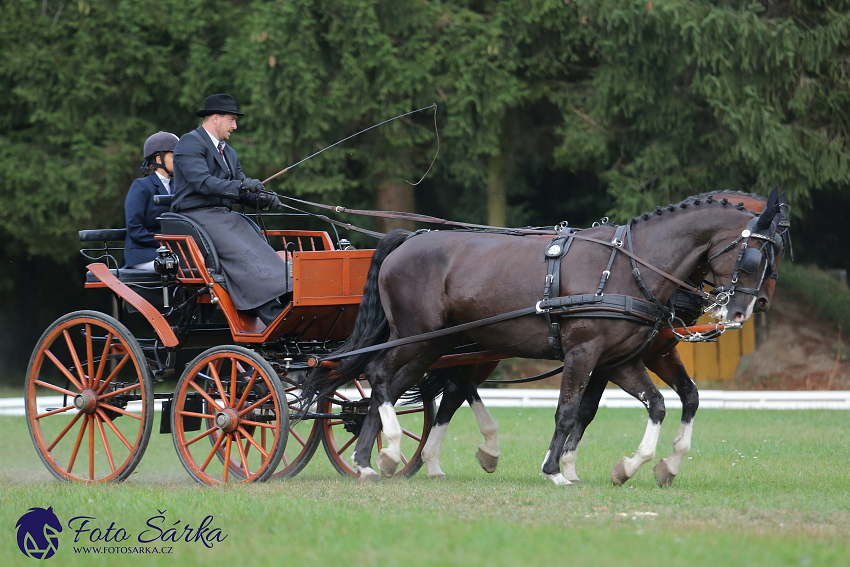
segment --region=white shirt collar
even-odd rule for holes
[[[158,170],[155,172],[158,177],[163,185],[167,193],[170,194],[170,178],[166,176],[163,176]]]
[[[203,130],[205,131],[212,141],[214,146],[217,148],[220,141],[212,134],[209,131],[202,127]]]

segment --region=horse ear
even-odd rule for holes
[[[757,232],[762,232],[770,228],[776,215],[781,211],[779,203],[775,202],[776,203],[766,205],[759,217],[758,221],[755,228]]]
[[[779,195],[778,186],[775,186],[770,193],[767,201],[763,209],[762,213],[766,212],[771,207],[776,204],[780,203],[779,199]]]

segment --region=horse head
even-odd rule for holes
[[[734,231],[724,231],[711,244],[707,252],[708,262],[715,277],[715,287],[712,292],[715,296],[714,314],[722,320],[742,323],[748,320],[758,305],[762,311],[768,307],[774,286],[763,285],[776,273],[777,259],[783,254],[783,245],[779,229],[783,216],[778,189],[774,188],[760,215],[750,219],[745,228]],[[738,235],[729,235],[738,230]]]

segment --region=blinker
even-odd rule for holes
[[[761,251],[755,248],[748,248],[744,253],[740,266],[740,270],[749,273],[754,273],[758,268],[762,259]]]

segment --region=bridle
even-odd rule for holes
[[[766,260],[765,273],[761,283],[771,278],[776,279],[776,258],[783,246],[783,234],[788,232],[790,224],[785,218],[784,212],[775,216],[768,228],[759,230],[758,225],[760,220],[759,216],[753,218],[739,236],[723,249],[709,257],[707,261],[710,265],[712,260],[740,246],[729,286],[718,286],[709,292],[713,297],[714,303],[705,310],[707,311],[717,306],[725,306],[733,295],[738,292],[758,297],[761,288],[751,288],[738,286],[738,277],[740,272],[754,273],[764,258]],[[760,248],[749,247],[750,238],[766,242]],[[770,267],[770,274],[766,271]],[[784,226],[784,230],[779,229]],[[769,248],[766,243],[770,243]]]

